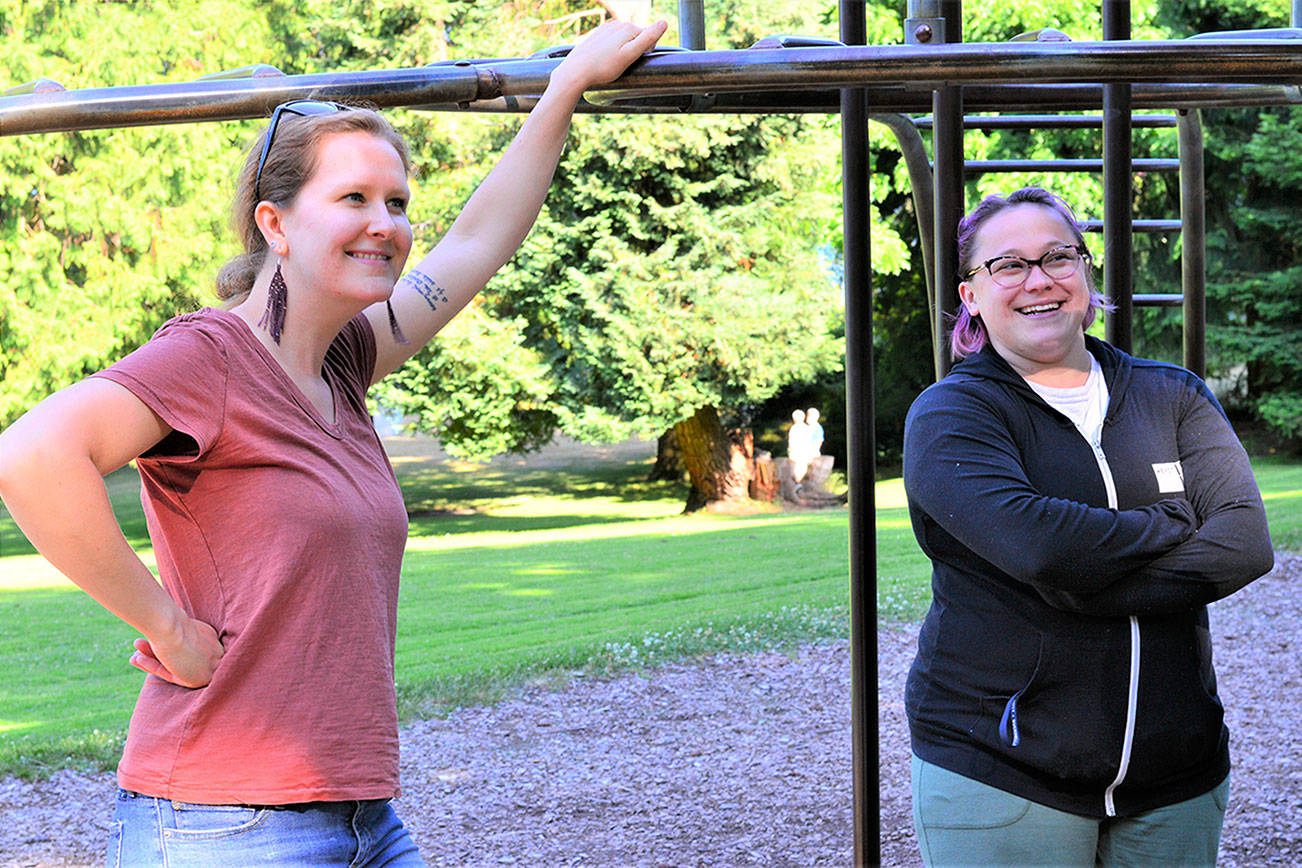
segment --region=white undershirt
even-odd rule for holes
[[[1091,367],[1085,383],[1077,387],[1060,388],[1048,386],[1027,380],[1032,389],[1044,399],[1049,405],[1069,418],[1091,446],[1097,448],[1101,442],[1102,426],[1108,402],[1108,389],[1099,364],[1091,353],[1090,358]]]

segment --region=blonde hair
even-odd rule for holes
[[[216,294],[230,307],[247,297],[265,261],[268,250],[266,242],[253,217],[261,199],[288,207],[315,171],[320,141],[331,134],[347,132],[367,132],[390,143],[400,156],[405,171],[410,172],[410,156],[406,141],[381,114],[369,108],[352,107],[336,113],[302,116],[284,113],[276,130],[274,143],[267,156],[258,185],[261,198],[255,198],[254,190],[258,160],[271,126],[264,129],[249,149],[237,182],[230,222],[245,251],[227,262],[216,277]]]

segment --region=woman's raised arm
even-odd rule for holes
[[[663,21],[645,28],[625,22],[607,21],[578,44],[552,74],[547,89],[526,120],[505,154],[470,198],[442,241],[397,283],[391,302],[399,324],[410,344],[398,344],[391,335],[385,304],[377,304],[366,310],[377,337],[377,362],[373,381],[379,381],[417,351],[478,293],[493,275],[514,255],[534,224],[560,158],[576,105],[584,90],[616,79],[659,40],[667,26]]]

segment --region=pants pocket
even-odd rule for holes
[[[989,830],[1009,826],[1024,818],[1033,805],[1029,800],[1002,791],[934,765],[920,761],[914,758],[915,796],[919,823],[928,828],[941,829]]]
[[[115,820],[109,823],[108,842],[106,856],[106,865],[110,868],[122,868],[122,844],[123,822]]]
[[[242,834],[255,829],[263,823],[270,811],[244,806],[226,806],[200,805],[172,802],[172,827],[164,830],[164,838],[193,839],[204,839],[219,838]]]
[[[170,822],[161,835],[165,864],[195,868],[231,868],[235,866],[306,865],[347,865],[357,851],[358,840],[352,826],[353,808],[347,803],[325,804],[305,810],[173,804]]]

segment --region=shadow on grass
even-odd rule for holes
[[[505,516],[488,514],[471,511],[451,513],[435,511],[429,513],[409,512],[409,537],[414,538],[487,533],[542,531],[629,522],[628,516],[612,515],[567,515]]]
[[[395,465],[411,523],[410,536],[421,537],[475,533],[543,530],[626,521],[643,517],[660,517],[680,513],[688,492],[685,482],[646,482],[649,467],[645,461],[623,461],[606,458],[541,468],[522,468],[489,464],[480,466],[454,462],[409,466],[398,460]],[[134,469],[127,466],[105,478],[111,501],[128,542],[138,550],[152,547],[139,496],[139,478]],[[35,554],[34,550],[6,511],[0,507],[0,557]],[[529,514],[529,500],[549,501],[545,514]],[[555,511],[566,501],[585,504],[571,513]],[[664,507],[653,511],[620,509],[629,506],[655,507],[659,503]],[[599,512],[591,511],[594,500],[605,505]]]
[[[411,524],[409,534],[414,537],[487,532],[544,530],[623,522],[640,518],[659,518],[679,514],[686,499],[687,488],[685,482],[646,482],[647,466],[642,461],[616,464],[579,464],[541,469],[479,468],[466,472],[440,466],[400,472],[399,477]],[[574,503],[574,511],[565,511],[566,503]],[[545,504],[545,508],[533,508],[531,504]]]

